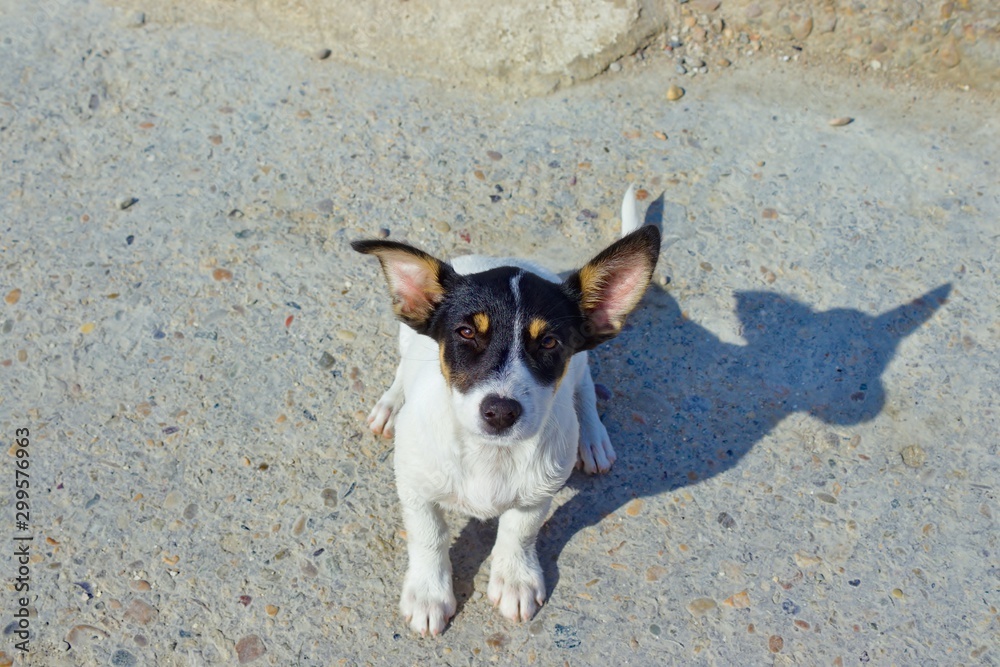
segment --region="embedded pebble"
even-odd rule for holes
[[[938,50],[938,56],[943,65],[948,68],[956,67],[961,62],[961,56],[956,46],[953,42],[947,42]]]
[[[736,521],[726,512],[721,512],[717,518],[717,522],[725,528],[730,530],[736,528]]]
[[[334,365],[335,361],[334,357],[327,352],[324,351],[321,355],[320,359],[317,362],[320,368],[325,370],[330,368]]]
[[[353,331],[345,329],[340,329],[336,332],[339,339],[350,342],[353,341],[357,338],[357,334]]]
[[[737,609],[749,608],[751,603],[749,598],[748,591],[744,590],[731,596],[722,602],[725,605]]]
[[[717,604],[715,600],[711,598],[696,598],[687,604],[687,609],[694,617],[699,617],[716,608]]]
[[[262,640],[256,635],[249,635],[242,638],[237,642],[235,647],[239,664],[247,664],[258,659],[266,652],[266,648]]]
[[[676,85],[671,85],[666,92],[666,96],[668,100],[673,101],[680,100],[678,99],[682,98],[685,92],[682,88]]]
[[[318,60],[324,60],[328,58],[332,55],[332,50],[328,48],[323,48],[315,51],[314,57]]]
[[[794,23],[791,27],[791,33],[794,38],[798,40],[803,40],[811,34],[813,27],[813,20],[811,16],[807,16]]]
[[[381,227],[377,232],[377,236],[380,238],[388,238],[390,235],[390,229],[386,227]]]
[[[133,654],[128,651],[123,649],[118,649],[112,656],[110,664],[114,667],[134,667],[137,663],[137,659]]]
[[[606,401],[611,400],[613,396],[613,392],[605,385],[601,383],[595,383],[594,387],[596,396],[597,396],[598,400]]]
[[[851,117],[844,116],[834,118],[828,121],[828,124],[833,127],[838,127],[845,126],[853,122],[854,119]]]
[[[131,602],[125,612],[123,618],[126,622],[130,622],[142,625],[146,625],[153,621],[158,615],[158,611],[148,604],[141,600],[136,599]]]
[[[769,650],[773,653],[777,653],[781,651],[783,647],[784,642],[782,637],[777,635],[771,635],[768,640],[768,646]]]
[[[434,228],[439,232],[443,233],[447,233],[451,231],[451,225],[447,222],[442,220],[438,220],[433,223]]]
[[[925,450],[918,445],[909,445],[901,450],[900,455],[905,465],[912,468],[916,468],[920,467],[926,462],[927,456]]]
[[[15,288],[10,291],[5,297],[5,302],[10,305],[13,305],[17,303],[21,297],[22,291],[20,288]]]
[[[492,150],[487,151],[487,156],[492,160],[497,161],[501,160],[503,156],[500,152]]]
[[[219,281],[225,281],[232,280],[233,276],[232,272],[226,269],[222,268],[217,268],[213,270],[212,276],[214,280]]]

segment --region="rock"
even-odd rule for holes
[[[938,57],[940,61],[945,67],[950,68],[956,67],[961,62],[961,56],[954,42],[948,41],[938,50]]]
[[[783,647],[783,638],[778,635],[771,635],[768,640],[768,646],[769,650],[773,653],[777,653],[781,651]]]
[[[811,16],[806,16],[793,23],[791,26],[791,33],[794,38],[801,41],[807,38],[813,29],[813,20]]]
[[[820,17],[816,18],[815,27],[818,33],[829,33],[835,30],[837,22],[837,14],[831,10],[824,12]]]
[[[137,663],[137,657],[128,651],[123,649],[119,649],[112,655],[110,663],[113,667],[134,667]]]
[[[260,638],[256,635],[249,635],[242,638],[237,642],[235,647],[239,664],[248,664],[260,658],[266,651],[266,647]]]
[[[918,445],[909,445],[901,450],[900,454],[904,464],[909,467],[914,468],[919,468],[926,462],[927,456],[925,450]]]
[[[666,96],[668,100],[673,101],[679,100],[686,93],[683,89],[676,85],[671,85],[666,92]]]
[[[844,116],[831,119],[828,122],[829,125],[833,127],[839,127],[847,125],[853,122],[854,119],[851,117]]]
[[[324,60],[328,58],[332,55],[331,49],[326,48],[322,48],[315,52],[314,57],[318,60]]]
[[[717,604],[713,598],[697,598],[688,603],[687,609],[693,616],[698,617],[702,616],[713,609],[717,608]]]
[[[123,616],[124,621],[142,625],[147,625],[156,619],[158,615],[158,611],[148,604],[141,600],[136,599],[130,603]]]

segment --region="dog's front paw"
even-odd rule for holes
[[[587,474],[604,473],[609,471],[616,459],[616,455],[613,449],[606,429],[598,418],[596,421],[588,421],[580,424],[580,440],[576,468],[582,468]]]
[[[377,435],[381,435],[386,438],[392,438],[394,434],[394,427],[397,411],[399,407],[398,402],[389,396],[389,392],[387,392],[376,404],[370,413],[367,419],[367,423],[371,431]]]
[[[444,571],[437,576],[417,576],[412,570],[407,573],[400,602],[400,610],[412,630],[424,637],[428,635],[435,636],[443,631],[449,619],[456,613],[456,602],[451,583],[450,573]]]
[[[532,552],[528,557],[500,558],[494,557],[488,588],[488,597],[504,617],[517,621],[527,621],[532,618],[546,599],[546,590],[541,568],[537,561],[537,556]]]

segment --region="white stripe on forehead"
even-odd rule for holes
[[[514,299],[514,322],[513,335],[510,348],[508,353],[508,357],[505,361],[505,369],[509,369],[512,362],[520,357],[519,350],[519,344],[521,340],[521,332],[524,326],[523,319],[523,312],[521,302],[520,281],[525,272],[519,270],[511,277],[510,282],[511,292]]]

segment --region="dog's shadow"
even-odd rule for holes
[[[874,317],[846,307],[821,312],[778,292],[756,291],[736,293],[737,312],[745,345],[724,342],[711,332],[688,319],[668,290],[652,287],[620,337],[594,351],[600,371],[596,381],[607,383],[611,377],[616,401],[628,400],[628,406],[615,406],[616,419],[607,424],[619,459],[610,473],[593,477],[574,472],[568,484],[578,492],[549,518],[539,535],[538,548],[550,595],[559,581],[558,557],[572,537],[637,498],[668,492],[729,470],[788,415],[803,411],[828,424],[843,426],[869,421],[882,412],[886,397],[882,375],[901,341],[928,320],[946,300],[952,286],[946,283],[912,301]],[[471,521],[451,549],[459,607],[472,595],[472,580],[492,548],[496,524]],[[646,224],[658,224],[663,201],[658,199],[646,214]]]

